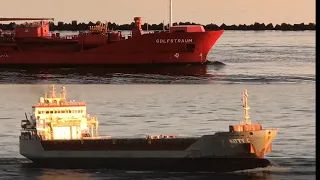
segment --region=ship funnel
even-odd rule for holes
[[[141,30],[142,18],[140,17],[135,17],[134,19],[135,25],[137,29]]]
[[[142,18],[140,17],[135,17],[134,20],[135,26],[132,30],[132,37],[134,37],[142,35],[142,30],[141,26],[142,22]]]

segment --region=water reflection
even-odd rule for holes
[[[207,83],[204,81],[208,80],[212,81],[220,77],[216,73],[212,73],[212,71],[218,71],[224,67],[224,63],[207,63],[209,64],[189,65],[171,65],[155,66],[133,67],[109,68],[103,67],[93,67],[63,68],[58,69],[56,68],[35,68],[13,69],[0,69],[0,81],[3,83],[30,83],[32,84],[52,82],[59,83],[102,83],[106,84],[113,83],[125,83],[123,84],[132,83],[186,83],[190,80],[190,83],[196,83],[195,80],[201,83]]]
[[[21,169],[23,177],[33,177],[40,180],[56,180],[75,179],[79,180],[104,179],[116,179],[129,180],[135,179],[140,180],[159,179],[194,180],[199,180],[226,179],[249,180],[247,179],[258,180],[274,180],[270,172],[265,172],[243,173],[225,173],[221,174],[211,173],[180,173],[158,172],[120,171],[98,169],[86,170],[81,169],[73,170],[67,170],[47,169],[23,168]]]
[[[69,74],[86,75],[90,74],[95,76],[99,76],[110,75],[117,73],[130,74],[148,74],[171,75],[183,75],[198,76],[202,76],[207,74],[208,65],[206,64],[198,65],[173,65],[159,66],[127,67],[116,67],[112,68],[100,67],[89,67],[67,68],[23,68],[24,69],[16,68],[2,68],[0,72],[14,72],[24,74],[58,74],[65,75]]]

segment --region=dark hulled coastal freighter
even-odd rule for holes
[[[271,145],[273,140],[277,134],[278,129],[262,129],[261,124],[251,124],[248,112],[249,108],[247,100],[247,90],[243,94],[244,120],[237,125],[230,125],[228,132],[219,132],[212,134],[195,137],[181,137],[173,135],[148,135],[144,137],[122,137],[98,136],[98,119],[88,114],[86,104],[81,102],[68,101],[66,97],[66,88],[62,87],[61,95],[57,96],[53,85],[50,93],[40,97],[40,102],[32,106],[32,114],[29,119],[26,114],[26,120],[22,120],[20,140],[20,154],[31,160],[35,164],[43,166],[73,168],[71,167],[82,168],[96,168],[100,167],[113,169],[144,170],[187,171],[201,171],[220,172],[240,170],[261,167],[265,167],[270,165],[270,161],[264,158],[264,154],[271,151]]]

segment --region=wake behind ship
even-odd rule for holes
[[[229,132],[221,132],[195,137],[184,137],[173,135],[147,135],[143,137],[122,137],[98,136],[98,127],[99,123],[97,118],[88,114],[86,104],[82,102],[68,101],[66,97],[66,88],[62,87],[62,91],[59,97],[56,95],[54,86],[52,86],[50,94],[46,93],[44,97],[40,97],[40,102],[32,106],[32,115],[21,122],[22,131],[19,140],[20,154],[31,160],[36,165],[44,167],[67,168],[101,168],[150,171],[159,170],[171,171],[175,172],[179,171],[188,172],[192,171],[211,172],[223,172],[265,167],[270,165],[270,161],[264,158],[265,153],[271,152],[273,140],[277,134],[278,129],[262,129],[261,124],[251,124],[248,112],[249,108],[247,100],[248,95],[246,91],[243,94],[244,120],[237,125],[229,125]]]
[[[108,29],[107,24],[99,23],[95,26],[91,26],[88,32],[81,32],[77,35],[68,35],[63,37],[58,33],[50,33],[49,24],[45,20],[51,20],[51,18],[0,18],[0,21],[35,20],[42,20],[39,22],[28,23],[17,25],[15,31],[7,33],[0,31],[0,64],[2,67],[19,66],[39,66],[41,65],[66,67],[82,65],[134,65],[187,64],[202,64],[207,62],[207,55],[213,46],[222,34],[224,30],[214,31],[205,31],[203,26],[199,25],[183,25],[171,26],[168,30],[149,32],[143,33],[141,25],[142,21],[140,17],[135,17],[134,22],[135,24],[130,35],[126,37],[122,33]]]

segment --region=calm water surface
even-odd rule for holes
[[[213,48],[208,58],[211,61],[224,62],[224,67],[211,64],[203,66],[168,67],[164,68],[139,70],[133,69],[93,69],[82,69],[82,73],[72,69],[52,70],[48,69],[38,70],[14,70],[0,69],[0,90],[2,101],[0,108],[0,174],[3,179],[84,179],[216,179],[224,178],[237,179],[314,179],[315,169],[315,32],[306,31],[302,32],[282,32],[272,31],[258,32],[226,31]],[[100,119],[100,134],[116,136],[123,135],[159,134],[198,135],[228,130],[228,125],[232,123],[238,123],[242,118],[241,92],[248,87],[252,121],[261,123],[266,128],[279,128],[280,132],[275,140],[272,153],[266,155],[275,165],[267,168],[219,175],[215,174],[207,174],[114,171],[104,170],[69,170],[35,169],[23,166],[26,162],[18,153],[18,138],[20,126],[20,120],[24,118],[24,112],[30,112],[32,104],[36,102],[47,86],[30,84],[54,83],[67,84],[68,94],[71,99],[83,100],[89,105],[89,111]],[[156,85],[158,84],[191,84],[189,85]],[[9,83],[29,85],[4,85]],[[115,85],[93,85],[98,83]],[[116,84],[134,84],[142,85],[118,85]],[[90,85],[69,85],[71,84],[92,84]]]
[[[89,106],[89,112],[100,119],[100,135],[124,136],[150,134],[173,134],[191,136],[212,133],[219,131],[227,131],[229,124],[236,123],[243,118],[241,99],[241,92],[248,87],[250,97],[251,115],[253,122],[259,122],[266,128],[279,128],[280,132],[275,140],[272,153],[267,155],[276,166],[259,170],[264,176],[269,173],[270,177],[279,177],[291,175],[300,175],[302,179],[310,179],[315,172],[315,87],[311,84],[303,85],[283,84],[281,85],[67,85],[70,99],[77,99],[85,101]],[[48,87],[44,85],[0,85],[0,94],[7,94],[2,98],[5,103],[1,103],[1,141],[1,157],[6,158],[21,158],[18,152],[18,139],[20,124],[20,120],[24,118],[24,112],[30,112],[32,104],[37,100],[40,93]],[[18,177],[17,172],[23,177],[23,172],[28,173],[32,176],[52,176],[58,170],[41,170],[41,173],[35,170],[30,172],[28,168],[24,168],[18,163],[7,160],[5,164],[12,163],[16,172],[10,172],[6,165],[1,167],[9,171],[3,172],[8,175],[13,174]],[[90,176],[100,176],[100,173],[107,174],[113,178],[120,178],[116,175],[110,175],[108,171],[98,170],[94,172],[81,171],[74,174],[69,171],[63,171],[64,173],[69,172],[70,176],[76,176],[84,173]],[[259,175],[255,171],[254,176]]]

